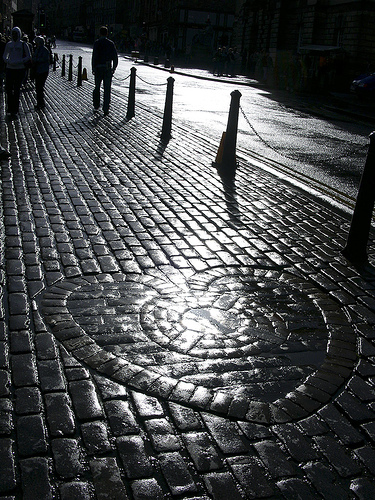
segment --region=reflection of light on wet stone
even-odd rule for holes
[[[214,308],[210,310],[206,309],[192,310],[187,312],[180,323],[187,329],[184,333],[184,338],[188,340],[178,346],[180,351],[188,352],[189,348],[191,355],[199,354],[199,349],[211,349],[215,347],[220,347],[226,349],[235,349],[240,347],[244,350],[243,354],[248,354],[251,352],[259,352],[257,339],[263,339],[272,344],[280,344],[280,338],[270,331],[247,325],[252,322],[248,321],[246,317]],[[194,346],[196,350],[190,349]],[[181,341],[182,335],[179,338]]]
[[[321,364],[325,356],[328,334],[321,311],[308,295],[280,280],[278,272],[267,278],[256,278],[252,275],[227,275],[227,270],[220,270],[216,276],[197,275],[197,280],[188,286],[172,285],[161,279],[155,280],[140,276],[131,281],[89,285],[72,293],[69,299],[69,309],[74,318],[91,338],[101,346],[115,355],[153,372],[189,382],[214,390],[223,390],[234,397],[239,395],[262,401],[272,401],[294,389]]]
[[[349,373],[356,361],[356,332],[346,317],[341,305],[297,272],[293,274],[283,269],[262,269],[230,267],[216,268],[193,274],[162,266],[142,274],[102,274],[66,279],[50,287],[43,296],[40,304],[43,317],[51,331],[70,354],[102,378],[136,391],[209,412],[213,412],[258,423],[279,423],[287,421],[290,405],[301,403],[304,410],[290,416],[290,420],[305,417],[334,397],[345,382],[344,377],[329,375],[338,367]],[[345,337],[345,358],[340,347]]]
[[[138,312],[140,307],[150,296],[150,290],[143,287],[135,283],[131,283],[124,288],[117,283],[110,283],[108,284],[93,285],[73,293],[69,305],[69,309],[76,320],[99,345],[107,347],[111,345],[117,345],[134,341],[134,334],[136,333],[140,341],[145,340],[149,340],[143,334],[139,324]]]

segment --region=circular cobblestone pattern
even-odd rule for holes
[[[296,275],[278,270],[225,268],[197,274],[187,281],[177,273],[167,276],[155,271],[152,275],[115,276],[103,275],[66,281],[54,286],[45,296],[43,306],[45,317],[56,336],[71,353],[93,368],[119,381],[163,397],[202,408],[228,412],[228,404],[223,406],[212,404],[216,400],[236,401],[248,410],[248,404],[270,405],[303,393],[308,381],[313,381],[313,388],[319,387],[316,381],[322,380],[322,366],[340,364],[333,347],[339,331],[355,338],[350,326],[334,301],[315,287]],[[323,403],[338,390],[333,384],[324,394],[319,403]],[[252,421],[251,412],[247,412],[247,419]],[[56,309],[57,296],[60,308]],[[332,323],[332,313],[337,319]],[[326,320],[330,315],[329,328]]]

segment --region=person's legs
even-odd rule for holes
[[[104,77],[103,81],[104,89],[103,110],[106,115],[109,112],[110,98],[111,89],[112,73],[110,70],[107,70],[104,76]]]
[[[13,70],[7,69],[6,74],[5,86],[7,101],[7,113],[13,113],[15,108],[14,103],[14,94],[13,90],[14,86],[14,79],[15,81],[14,74],[15,70]]]
[[[93,93],[93,105],[95,109],[99,109],[100,105],[100,91],[101,83],[103,79],[103,73],[100,69],[96,69],[94,77],[95,77],[95,87]]]
[[[37,104],[37,108],[43,108],[45,107],[44,94],[44,88],[48,73],[40,73],[35,75],[35,84],[36,90]]]
[[[13,70],[12,73],[13,73],[12,92],[11,105],[11,109],[9,109],[9,103],[8,106],[8,111],[12,114],[17,114],[19,110],[19,108],[20,92],[24,76],[24,70]]]

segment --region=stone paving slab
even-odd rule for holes
[[[1,219],[0,402],[0,498],[122,499],[185,498],[197,499],[308,498],[371,498],[375,497],[374,468],[375,408],[375,284],[361,275],[340,256],[350,223],[345,215],[241,159],[234,186],[222,181],[212,165],[217,148],[198,132],[173,122],[171,141],[161,142],[162,111],[144,107],[139,96],[134,119],[126,120],[126,99],[113,91],[111,114],[93,113],[89,82],[80,87],[52,72],[47,82],[47,108],[35,113],[32,88],[24,91],[18,120],[0,120],[3,147],[8,142],[12,157],[1,163]],[[373,261],[372,234],[368,253]],[[0,112],[4,117],[4,101],[1,97]]]

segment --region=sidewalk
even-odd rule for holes
[[[234,187],[223,183],[212,165],[218,149],[198,133],[173,123],[171,141],[161,142],[162,110],[147,109],[138,98],[135,118],[126,121],[127,102],[114,91],[109,117],[91,109],[92,85],[85,81],[81,88],[52,72],[47,82],[47,108],[34,112],[34,91],[24,91],[19,120],[0,119],[2,147],[9,146],[11,160],[1,162],[1,259],[2,301],[0,328],[0,499],[216,499],[366,499],[375,498],[375,283],[364,279],[341,256],[350,224],[346,216],[251,164],[240,163]],[[373,239],[369,245],[370,260],[374,260]],[[0,102],[0,117],[4,117],[3,97]]]

